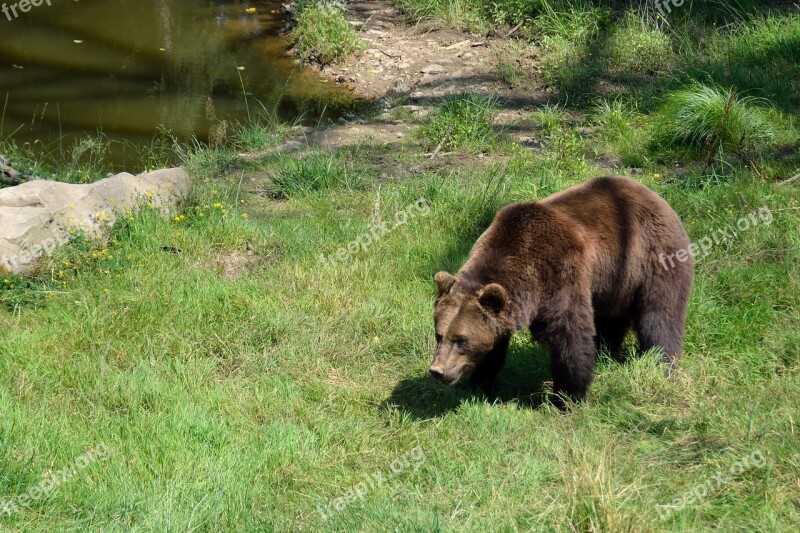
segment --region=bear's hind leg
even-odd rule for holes
[[[682,354],[685,322],[685,303],[671,309],[662,303],[642,306],[635,315],[634,324],[638,339],[639,347],[642,352],[655,348],[662,350],[662,362],[667,366],[668,372],[672,369]]]

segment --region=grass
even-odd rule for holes
[[[710,14],[700,22],[671,18],[668,26],[636,25],[621,11],[604,11],[584,2],[457,3],[481,24],[512,23],[514,5],[530,17],[524,38],[547,44],[545,62],[561,51],[574,49],[575,87],[585,92],[577,100],[559,84],[551,101],[523,118],[541,140],[536,150],[521,149],[493,124],[503,100],[467,93],[441,100],[414,134],[387,148],[370,143],[328,151],[306,149],[286,154],[273,150],[289,127],[268,121],[231,126],[220,145],[156,143],[148,167],[168,145],[196,179],[192,196],[179,214],[164,220],[148,210],[118,221],[106,242],[75,241],[44,260],[33,276],[0,276],[0,501],[15,499],[66,467],[77,470],[49,495],[0,518],[0,529],[14,531],[383,531],[771,531],[795,531],[800,520],[800,457],[795,416],[800,410],[800,213],[796,185],[775,184],[798,171],[797,101],[791,88],[797,22],[757,11],[734,16],[708,2],[685,3],[688,12]],[[494,402],[464,386],[445,389],[425,375],[434,349],[432,326],[433,276],[439,270],[457,271],[498,208],[512,201],[542,198],[596,175],[627,172],[662,195],[680,215],[693,241],[720,238],[697,262],[683,361],[671,379],[664,378],[652,353],[620,364],[602,356],[587,400],[564,415],[544,402],[551,386],[546,352],[523,332],[514,337]],[[23,170],[60,171],[70,181],[103,176],[89,146],[42,154],[6,143],[3,148]],[[641,59],[625,43],[662,42],[665,34],[675,55],[661,70],[621,77],[609,67]],[[702,158],[708,138],[718,138],[727,158],[723,177]],[[398,215],[422,197],[431,208],[397,225]],[[349,247],[385,223],[392,228],[366,248]],[[78,465],[81,455],[107,445],[111,456]],[[728,23],[717,37],[705,32],[703,20]],[[761,208],[768,208],[773,217],[743,226]],[[610,80],[616,85],[602,93],[590,89]],[[346,261],[321,261],[347,249]],[[425,156],[440,144],[451,155]],[[394,171],[411,177],[383,178]]]
[[[313,61],[324,65],[335,63],[356,52],[363,48],[363,44],[358,34],[347,21],[343,9],[331,3],[310,0],[299,3],[295,15],[295,25],[290,34],[296,45],[297,51],[302,59],[309,62]]]
[[[38,176],[70,183],[87,183],[106,177],[110,170],[119,170],[110,168],[109,161],[116,161],[128,171],[142,172],[171,165],[177,163],[176,148],[180,149],[168,131],[162,129],[155,133],[149,144],[136,144],[125,140],[111,139],[101,131],[94,134],[86,134],[70,142],[55,142],[47,144],[37,140],[33,143],[18,144],[13,137],[0,138],[0,152],[8,157],[13,163],[16,169],[28,175]]]
[[[291,130],[291,126],[281,122],[274,114],[265,114],[265,116],[257,118],[240,123],[234,125],[231,143],[236,149],[245,152],[253,152],[274,146],[287,137]]]
[[[511,87],[515,87],[527,79],[529,74],[524,67],[520,58],[524,52],[524,48],[515,43],[511,42],[496,54],[497,58],[497,72],[500,78]]]
[[[198,185],[182,219],[162,220],[146,212],[117,226],[107,247],[69,246],[47,261],[28,287],[0,290],[0,317],[2,354],[2,494],[11,497],[37,485],[45,472],[71,466],[79,456],[103,443],[112,455],[87,466],[49,497],[2,519],[5,527],[30,531],[59,529],[148,530],[378,530],[391,523],[402,529],[683,530],[700,527],[788,530],[797,522],[797,448],[788,436],[798,404],[798,212],[793,190],[764,186],[746,175],[714,188],[695,190],[642,177],[677,208],[694,240],[726,228],[759,206],[770,206],[774,222],[756,226],[701,258],[690,309],[685,358],[675,378],[664,380],[651,357],[619,364],[603,359],[587,402],[565,415],[540,403],[548,374],[544,353],[522,333],[513,339],[509,364],[500,377],[501,400],[493,404],[463,388],[444,389],[424,375],[434,345],[431,332],[432,276],[438,269],[456,269],[497,208],[514,199],[541,197],[596,174],[596,169],[562,169],[547,155],[519,154],[505,167],[428,174],[414,180],[351,188],[338,181],[327,189],[277,200],[239,193],[240,172],[281,176],[292,163],[279,155],[217,168],[198,156],[189,161]],[[430,215],[413,218],[349,260],[323,269],[318,258],[345,245],[420,198],[430,202]],[[749,468],[697,502],[661,521],[656,505],[668,503],[756,451],[763,454],[765,466]],[[315,172],[331,157],[322,154],[301,159]],[[355,486],[366,493],[346,502]],[[339,158],[367,157],[369,153],[351,152]],[[377,471],[386,481],[367,484]]]
[[[337,190],[353,191],[364,188],[367,180],[362,176],[349,169],[346,164],[334,155],[327,153],[315,153],[301,158],[290,156],[283,157],[274,167],[273,174],[268,191],[274,198],[288,198],[306,195],[322,191]]]
[[[772,140],[777,136],[778,130],[764,105],[764,101],[750,97],[741,97],[735,90],[695,83],[688,87],[670,94],[666,99],[657,121],[660,136],[675,144],[687,145],[712,157],[724,158],[726,153],[731,152],[737,153],[749,148],[769,147]]]
[[[533,112],[532,117],[533,123],[542,130],[545,135],[551,136],[563,131],[569,120],[567,112],[560,106],[556,104],[547,104]]]
[[[431,16],[443,21],[450,26],[472,30],[485,31],[487,27],[487,21],[481,3],[474,0],[399,0],[395,2],[414,18],[421,20],[429,20]]]
[[[589,122],[599,133],[599,151],[605,153],[611,157],[619,157],[620,165],[624,168],[642,168],[647,166],[650,157],[655,157],[655,154],[649,152],[648,148],[653,149],[657,153],[665,147],[650,144],[649,148],[647,143],[652,143],[649,117],[643,115],[629,102],[623,99],[617,98],[612,100],[602,99],[595,104],[591,110]]]
[[[429,119],[427,124],[421,129],[421,134],[432,150],[440,144],[442,148],[448,149],[467,146],[477,151],[487,150],[495,138],[493,123],[493,117],[498,108],[498,102],[496,97],[473,93],[465,93],[446,97]]]
[[[669,71],[675,58],[670,39],[668,35],[659,29],[649,24],[634,11],[628,11],[621,22],[617,25],[611,33],[607,43],[607,49],[604,59],[609,75],[616,78],[622,78],[639,75],[652,75]]]

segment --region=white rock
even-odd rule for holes
[[[42,255],[52,253],[53,249],[64,244],[78,233],[88,238],[99,238],[111,227],[118,216],[126,216],[146,206],[164,214],[170,214],[187,198],[192,186],[192,180],[182,168],[160,170],[136,176],[124,173],[89,184],[70,184],[45,180],[33,181],[0,190],[0,270],[16,274],[31,271]]]

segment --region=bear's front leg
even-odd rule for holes
[[[546,327],[546,336],[550,351],[553,382],[554,404],[563,410],[565,406],[563,399],[568,398],[577,402],[583,399],[592,380],[596,358],[595,331],[592,307],[587,303],[568,305],[562,314],[552,317]]]
[[[488,397],[493,398],[495,394],[495,384],[496,378],[505,363],[508,347],[509,339],[501,339],[492,351],[486,357],[482,363],[476,367],[471,376],[470,381],[471,385],[482,390]]]
[[[585,342],[576,339],[568,343],[571,345],[559,350],[552,350],[551,359],[551,367],[553,378],[553,390],[554,394],[553,403],[562,410],[565,408],[564,398],[568,398],[574,401],[579,401],[583,399],[592,381],[596,354],[593,342]]]

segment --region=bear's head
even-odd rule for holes
[[[434,320],[437,345],[436,353],[429,371],[434,378],[448,385],[454,384],[483,364],[488,356],[496,347],[506,343],[513,333],[513,322],[510,317],[508,294],[502,286],[496,283],[491,283],[481,286],[462,283],[454,276],[446,272],[438,272],[434,278],[439,292],[436,301]]]

